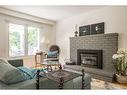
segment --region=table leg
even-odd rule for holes
[[[40,70],[37,70],[36,77],[36,89],[39,89],[39,80],[40,74],[39,76]]]
[[[63,78],[61,76],[59,84],[59,89],[63,89]]]
[[[85,81],[84,82],[84,77],[85,73],[84,75],[84,69],[82,69],[82,89],[84,89]]]

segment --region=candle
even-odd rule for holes
[[[77,25],[76,23],[75,30],[76,32],[77,30]]]

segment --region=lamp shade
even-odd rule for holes
[[[40,48],[44,51],[46,52],[48,50],[48,46],[50,42],[47,38],[43,37],[41,40],[41,46],[40,44],[41,47]]]
[[[42,43],[49,44],[50,42],[48,38],[42,37],[41,42]]]

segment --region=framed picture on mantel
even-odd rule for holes
[[[100,22],[102,23],[98,23],[84,26],[79,27],[79,36],[83,36],[97,34],[104,34],[104,22]]]
[[[103,34],[104,32],[104,22],[100,23],[94,24],[91,25],[91,30],[90,34]]]
[[[91,35],[90,34],[90,25],[85,25],[87,26],[83,26],[79,27],[79,36]]]

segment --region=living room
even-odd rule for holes
[[[126,9],[127,11],[127,6],[116,6],[104,5],[98,6],[93,5],[89,6],[83,5],[74,6],[70,5],[62,6],[9,6],[5,6],[0,6],[0,44],[1,42],[0,51],[0,57],[9,60],[14,60],[23,59],[23,66],[36,69],[36,61],[35,57],[36,53],[41,52],[48,53],[50,46],[55,45],[59,46],[60,50],[59,59],[60,66],[57,67],[58,70],[61,65],[63,69],[67,69],[69,73],[69,71],[74,71],[79,72],[82,74],[81,70],[84,69],[85,73],[84,79],[81,80],[81,76],[79,81],[78,77],[77,80],[73,79],[74,84],[70,80],[68,83],[62,84],[67,89],[73,89],[72,86],[78,86],[79,87],[78,83],[83,84],[83,80],[85,81],[84,87],[79,88],[94,89],[100,90],[101,89],[105,90],[109,89],[113,90],[114,89],[127,89],[127,84],[125,83],[114,82],[114,75],[116,72],[114,69],[113,60],[112,56],[117,53],[119,49],[127,49],[126,39],[127,33],[126,34],[127,29],[126,26],[127,22],[125,18],[126,18],[127,14]],[[100,68],[93,68],[79,64],[77,63],[83,63],[83,61],[78,62],[77,51],[82,49],[87,50],[102,50],[103,57],[101,60],[101,64]],[[98,25],[102,25],[100,33],[90,34],[85,33],[80,29],[87,26],[91,27],[97,24]],[[14,89],[18,89],[18,87],[15,88],[14,85],[9,87],[5,86],[7,84],[4,84],[4,88],[0,85],[1,89]],[[57,85],[47,80],[46,82],[53,84],[56,88]],[[13,35],[13,31],[18,31],[17,34]],[[90,29],[87,33],[92,33],[91,28]],[[48,89],[49,85],[47,88],[42,87],[41,89]],[[13,40],[15,36],[18,40]],[[68,62],[70,65],[65,64]],[[71,64],[75,62],[75,65]],[[28,84],[28,81],[24,83]],[[83,34],[80,35],[81,31]],[[32,35],[35,37],[30,36],[28,35]],[[53,70],[55,70],[54,67],[53,65]],[[35,31],[36,32],[32,32],[32,30]],[[8,82],[7,80],[3,82]],[[53,87],[51,86],[50,90]],[[31,33],[35,33],[34,35]],[[14,45],[16,42],[16,46]],[[41,81],[44,82],[44,80]],[[84,55],[84,50],[83,53]],[[50,68],[51,70],[51,65]],[[35,83],[36,85],[36,80]],[[43,84],[46,85],[48,84]],[[21,88],[24,89],[26,88]]]

